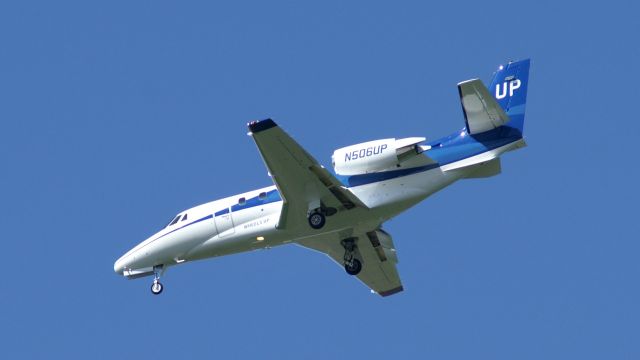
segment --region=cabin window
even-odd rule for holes
[[[183,221],[187,220],[187,214],[185,213],[181,221]]]
[[[267,195],[267,193],[265,192],[261,192],[258,197],[259,197],[260,200],[262,200],[266,199]]]
[[[241,197],[238,202],[238,204],[243,205],[246,203],[246,199],[245,197]]]

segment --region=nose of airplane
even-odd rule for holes
[[[123,258],[125,257],[120,257],[114,264],[114,272],[120,275],[122,275],[124,270],[124,263]]]

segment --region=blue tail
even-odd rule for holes
[[[517,129],[522,134],[523,130],[527,92],[530,62],[530,59],[526,59],[515,62],[511,62],[505,66],[501,65],[495,74],[489,88],[490,93],[493,95],[498,103],[510,118],[510,121],[505,126]]]

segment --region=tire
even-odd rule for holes
[[[324,215],[318,212],[313,212],[308,218],[309,225],[314,229],[321,229],[325,224],[326,220]]]
[[[155,295],[159,295],[163,290],[163,285],[159,282],[153,282],[151,286],[151,292]]]
[[[362,269],[362,263],[357,259],[353,259],[352,262],[352,267],[347,264],[345,264],[345,271],[350,275],[355,275],[359,274]]]

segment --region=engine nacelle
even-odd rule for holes
[[[376,172],[395,167],[402,161],[406,154],[413,152],[413,154],[419,153],[418,143],[425,141],[425,138],[415,137],[416,138],[397,139],[393,138],[371,141],[342,148],[334,151],[332,159],[335,172],[340,175],[355,175]]]

